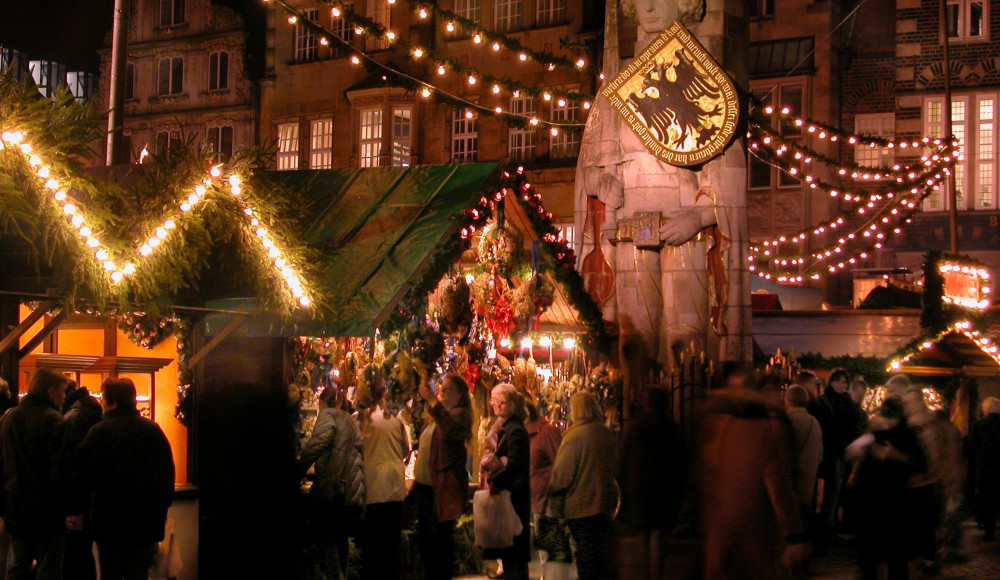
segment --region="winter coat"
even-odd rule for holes
[[[7,530],[19,535],[60,533],[65,530],[65,517],[79,512],[80,506],[71,506],[69,493],[72,487],[67,466],[66,441],[66,423],[56,406],[45,396],[27,394],[18,405],[6,412],[0,421],[0,468],[2,472],[4,499],[0,504],[4,509],[3,517]]]
[[[823,457],[820,470],[824,475],[832,473],[834,463],[841,459],[847,446],[864,432],[866,417],[864,412],[861,408],[851,397],[849,393],[837,393],[835,389],[828,386],[820,399],[822,407],[826,409],[826,413],[819,413],[816,417],[820,424],[823,434]]]
[[[497,446],[494,455],[496,460],[488,476],[490,493],[506,490],[510,492],[511,503],[522,524],[522,533],[514,537],[514,546],[500,550],[495,554],[489,551],[483,556],[488,558],[495,557],[515,561],[527,561],[529,557],[531,494],[529,473],[530,465],[530,443],[528,434],[522,419],[507,418],[497,432]]]
[[[447,410],[440,402],[436,402],[429,411],[436,425],[432,438],[431,449],[431,457],[432,485],[437,516],[440,522],[457,520],[462,514],[468,492],[469,476],[466,466],[467,456],[466,441],[470,438],[472,421],[470,408],[458,407]]]
[[[619,447],[619,465],[617,479],[621,489],[621,508],[618,519],[627,525],[646,530],[671,530],[674,523],[683,491],[685,464],[675,423],[662,412],[654,409],[645,409],[626,423]]]
[[[66,399],[62,410],[67,426],[68,449],[72,451],[82,442],[91,428],[101,420],[103,413],[101,405],[88,391],[85,387],[79,387]]]
[[[792,458],[794,462],[795,474],[794,482],[797,500],[800,505],[807,505],[811,504],[815,489],[819,466],[823,457],[823,433],[819,423],[815,418],[808,414],[804,408],[793,408],[788,409],[786,416],[791,427],[792,443]]]
[[[793,486],[789,428],[784,420],[756,393],[739,389],[728,389],[715,392],[707,405],[709,413],[703,421],[699,433],[699,488],[704,522],[706,579],[715,580],[734,578],[770,580],[782,577],[783,566],[780,560],[783,538],[800,535],[803,530]]]
[[[167,510],[173,499],[175,470],[170,444],[160,427],[151,420],[141,417],[139,411],[133,408],[116,408],[105,413],[102,420],[90,430],[78,449],[84,486],[93,493],[93,529],[97,541],[128,539],[141,544],[161,541],[164,537]]]
[[[584,518],[600,514],[612,515],[617,502],[614,480],[615,466],[615,446],[612,431],[599,420],[573,425],[565,434],[557,454],[549,487],[550,500],[556,515],[570,519]]]
[[[394,416],[389,416],[380,408],[376,408],[361,426],[362,436],[366,498],[366,504],[403,501],[406,497],[405,480],[405,460],[409,453],[409,446],[405,427],[400,419]]]
[[[543,418],[540,418],[535,422],[528,426],[530,442],[530,467],[531,509],[532,513],[542,513],[546,498],[552,470],[557,452],[562,439],[562,435],[559,429],[550,424]]]
[[[974,484],[979,494],[1000,497],[1000,414],[990,414],[976,423],[969,437],[967,444],[969,450],[970,464],[974,479]]]
[[[356,424],[349,414],[340,409],[328,408],[320,411],[310,438],[303,448],[299,461],[299,468],[303,473],[314,464],[316,478],[310,490],[310,495],[314,500],[327,504],[361,506],[365,504],[366,493],[361,438]]]

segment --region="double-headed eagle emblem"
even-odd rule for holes
[[[671,164],[683,166],[701,165],[723,151],[735,134],[739,113],[739,102],[734,85],[711,56],[679,22],[675,22],[602,91],[651,152]]]

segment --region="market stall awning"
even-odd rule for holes
[[[315,215],[302,235],[305,241],[323,254],[323,275],[331,290],[329,298],[333,316],[319,320],[297,319],[282,321],[266,313],[251,318],[237,331],[239,336],[369,336],[404,295],[409,286],[429,261],[440,244],[450,236],[456,235],[454,217],[482,194],[481,190],[498,166],[494,163],[354,169],[280,171],[271,176],[303,197],[302,206],[311,208]],[[223,310],[253,312],[258,309],[252,297],[212,301],[205,306]],[[215,333],[231,320],[232,314],[220,313],[208,317],[209,333]]]
[[[919,376],[950,376],[954,375],[996,377],[1000,372],[1000,368],[994,358],[987,353],[971,338],[960,332],[950,332],[929,349],[923,350],[900,367],[899,372]]]

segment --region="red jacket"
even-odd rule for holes
[[[466,467],[467,455],[466,442],[471,434],[472,418],[470,408],[456,407],[449,411],[438,401],[429,411],[437,426],[433,434],[431,449],[432,488],[433,488],[438,520],[442,522],[456,520],[461,516],[468,490],[468,472]]]
[[[562,439],[562,435],[559,429],[550,424],[542,417],[536,422],[529,425],[528,430],[531,438],[530,449],[530,469],[531,509],[532,513],[541,514],[544,507],[553,466],[558,449]]]

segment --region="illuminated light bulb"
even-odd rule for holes
[[[193,193],[188,196],[187,200],[189,204],[193,205],[197,203],[199,199],[199,195]]]
[[[553,126],[550,130],[552,136],[558,136],[559,132],[558,128],[554,127]]]
[[[95,258],[99,260],[107,260],[108,258],[108,254],[106,250],[103,249],[99,249],[95,254]]]
[[[292,292],[293,294],[296,298],[300,298],[304,296],[304,290],[299,286],[297,286],[292,288]]]
[[[282,258],[278,258],[280,259],[275,260],[275,266],[280,269],[281,268],[285,267],[286,263],[286,260]]]
[[[471,75],[468,78],[468,84],[471,85],[475,85],[477,81],[476,77]]]
[[[540,339],[539,341],[539,345],[546,348],[551,347],[552,343],[552,342],[551,338],[547,335],[543,335]]]
[[[155,237],[151,237],[146,242],[150,247],[154,248],[160,245],[160,239]]]
[[[521,342],[520,343],[521,348],[532,348],[533,344],[533,340],[529,337],[525,336],[527,337],[522,338]]]
[[[91,237],[87,238],[86,243],[89,247],[98,247],[100,244],[99,240],[95,238]]]
[[[474,278],[473,274],[470,273],[465,276],[465,280],[467,284],[471,284],[473,283],[475,278]]]
[[[167,230],[165,228],[161,227],[156,229],[155,234],[157,238],[161,239],[165,238],[168,234]]]
[[[255,232],[258,237],[263,237],[266,235],[267,231],[265,228],[261,227],[257,228]]]
[[[287,279],[293,276],[294,272],[290,267],[286,266],[281,268],[281,273],[283,277]]]
[[[431,95],[431,91],[427,88],[423,88],[421,92],[422,97],[426,98],[430,96]]]
[[[306,296],[302,296],[299,300],[300,305],[304,307],[308,307],[311,303],[310,299]]]
[[[259,220],[256,218],[252,218],[250,221],[251,226],[253,226],[255,227],[259,225]]]
[[[133,263],[126,263],[122,270],[124,274],[129,275],[133,274],[136,269]]]
[[[36,166],[42,163],[42,161],[40,157],[36,155],[31,155],[28,160],[30,165],[35,166]]]
[[[275,247],[273,247],[268,251],[268,256],[271,258],[276,258],[280,255],[280,251]]]
[[[501,93],[500,92],[500,86],[496,84],[494,84],[492,88],[492,92],[495,94]]]
[[[482,38],[480,34],[478,33],[477,33],[473,35],[472,39],[474,43],[478,44],[482,42]]]
[[[92,234],[92,230],[88,227],[84,227],[80,229],[80,234],[85,237],[89,236]]]
[[[418,11],[418,15],[421,19],[425,19],[428,17],[428,13],[426,9],[422,8]]]
[[[604,80],[605,79],[605,75],[602,71],[598,76],[600,80]]]
[[[474,115],[472,111],[467,110],[464,115],[466,119],[472,119]]]
[[[124,276],[122,272],[120,271],[116,271],[111,274],[111,278],[113,282],[117,283],[121,281],[122,280]]]
[[[111,271],[115,270],[115,265],[113,261],[105,261],[103,265],[104,269],[107,271]]]
[[[231,194],[234,196],[238,196],[241,194],[242,190],[240,186],[236,185],[231,187]]]
[[[270,238],[266,238],[262,240],[262,245],[266,248],[270,248],[274,247],[274,242]]]
[[[582,105],[585,110],[589,110],[591,108],[591,104],[589,101],[585,101]]]
[[[439,66],[437,69],[437,73],[440,75],[444,75],[446,71],[445,67],[443,65],[439,65]]]
[[[558,106],[563,107],[566,105],[566,100],[561,98],[557,101]]]
[[[82,215],[78,214],[72,217],[71,222],[75,227],[79,227],[84,223],[84,219]]]
[[[395,32],[390,30],[385,33],[386,38],[390,41],[390,42],[395,40],[396,36]]]
[[[220,177],[222,173],[221,170],[220,166],[214,166],[210,171],[210,175],[213,177]],[[206,179],[205,183],[206,185],[210,182]]]
[[[533,117],[529,120],[529,124],[533,126],[537,126],[539,123],[539,121],[537,117]]]
[[[62,201],[66,199],[67,195],[65,191],[59,191],[54,194],[54,198],[58,201]]]
[[[342,13],[341,14],[341,10],[337,7],[333,7],[331,11],[333,16],[336,17],[340,17]]]
[[[64,212],[68,215],[72,215],[76,213],[77,209],[73,204],[67,204],[63,206],[63,208]]]
[[[495,112],[499,114],[502,113],[502,108],[498,106],[498,107],[495,108]]]
[[[576,345],[576,340],[572,337],[568,337],[564,339],[563,344],[564,348],[568,350],[572,350]]]
[[[549,101],[552,99],[552,95],[550,93],[546,92],[542,95],[544,101]]]
[[[554,71],[555,69],[555,65],[554,63],[550,63],[547,65],[547,69],[550,71]]]
[[[352,55],[351,59],[350,59],[352,64],[356,65],[360,64],[360,60],[358,56],[356,55]]]
[[[455,28],[455,26],[453,22],[448,22],[445,27],[448,32],[454,32]]]
[[[292,15],[288,17],[288,20],[289,24],[296,24],[297,20],[297,16],[293,15]]]
[[[56,179],[52,178],[51,178],[46,181],[45,186],[49,189],[53,190],[57,190],[59,189],[59,185]]]
[[[202,185],[199,185],[195,187],[195,194],[199,197],[204,195],[207,191],[206,187]]]
[[[185,201],[180,205],[180,209],[185,212],[190,210],[191,209],[191,205],[187,202]]]
[[[498,51],[501,49],[501,45],[497,42],[494,42],[491,47],[493,51]]]
[[[45,166],[43,166],[38,169],[37,173],[41,178],[45,179],[49,178],[50,175],[49,168]]]
[[[523,62],[528,60],[528,57],[526,53],[523,52],[518,55],[519,60]]]
[[[421,58],[423,55],[423,50],[420,48],[415,48],[413,52],[414,59],[415,58]]]
[[[319,41],[322,46],[327,46],[328,44],[328,39],[327,41],[326,37],[321,37]]]
[[[364,29],[361,27],[359,26],[354,29],[356,35],[361,35],[364,33]]]

